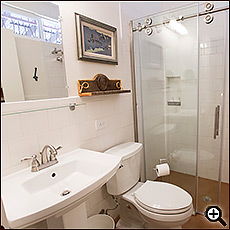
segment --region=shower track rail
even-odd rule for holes
[[[198,14],[194,14],[186,16],[183,16],[183,19],[179,18],[175,20],[178,21],[189,19],[192,18],[199,16],[203,16],[209,14],[211,14],[223,11],[229,10],[229,7],[223,7],[221,8],[215,9],[211,11],[208,11],[202,12]],[[167,24],[171,21],[169,20],[159,23],[148,25],[143,25],[142,29],[147,29],[145,28],[149,27],[147,28],[154,27],[161,25]],[[138,28],[133,28],[132,31],[133,32],[139,31]]]

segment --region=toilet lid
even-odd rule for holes
[[[135,155],[142,150],[142,145],[141,143],[133,142],[126,142],[111,148],[104,152],[106,153],[119,156],[122,157],[122,160],[125,160]]]
[[[155,212],[161,211],[168,212],[179,211],[177,212],[182,211],[190,207],[192,203],[192,199],[191,195],[184,190],[177,186],[167,183],[164,182],[150,181],[147,180],[134,194],[135,199],[138,203],[140,205],[144,208],[146,208],[151,211],[157,211]]]

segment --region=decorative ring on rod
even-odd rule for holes
[[[153,33],[153,29],[149,27],[147,29],[146,27],[145,33],[149,36]]]
[[[206,2],[205,5],[205,11],[211,11],[214,7],[214,6],[213,2]]]
[[[145,21],[145,22],[147,25],[151,25],[152,23],[152,19],[151,18],[147,18]]]
[[[214,17],[213,15],[209,14],[207,14],[206,16],[205,14],[204,21],[206,24],[209,24],[213,21]]]

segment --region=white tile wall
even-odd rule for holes
[[[21,121],[22,130],[24,135],[26,136],[31,134],[36,133],[47,131],[49,130],[49,126],[48,117],[47,111],[39,111],[37,112],[33,112],[22,114],[20,115]]]
[[[1,167],[2,171],[8,167],[9,165],[13,165],[12,164],[11,158],[9,152],[8,143],[5,141],[6,142],[2,141],[1,144]]]
[[[12,160],[12,166],[19,164],[20,164],[20,160],[24,157],[33,155],[34,154],[39,152],[39,146],[37,137],[34,133],[33,135],[23,136],[23,137],[12,140],[8,140],[8,143],[10,156]]]
[[[60,109],[56,109],[48,110],[48,117],[49,121],[50,129],[54,129],[66,127],[66,126],[70,125],[70,123],[69,112],[67,108],[58,108]]]
[[[102,152],[111,147],[120,143],[134,140],[132,112],[132,105],[131,94],[124,94],[122,95],[115,95],[107,97],[101,97],[82,99],[76,96],[68,99],[59,99],[54,103],[54,99],[50,100],[46,100],[45,106],[47,106],[55,104],[60,105],[64,103],[67,105],[71,102],[80,102],[84,101],[85,105],[77,107],[74,111],[70,111],[68,107],[64,108],[39,111],[6,116],[2,116],[2,142],[1,146],[2,174],[4,176],[30,166],[29,161],[19,162],[24,157],[39,153],[39,152],[45,144],[51,144],[55,146],[63,145],[63,148],[59,150],[59,154],[63,154],[75,148],[84,148]],[[112,208],[116,205],[107,193],[105,187],[101,189],[98,189],[96,193],[90,196],[87,207],[88,216],[96,214],[102,209]],[[106,128],[99,130],[95,129],[95,119],[102,119],[106,121]],[[110,213],[116,218],[119,213],[117,210]],[[34,100],[35,109],[39,109],[36,105]],[[44,105],[38,101],[38,105]],[[11,107],[15,106],[12,102]],[[23,107],[26,111],[26,106]]]
[[[229,156],[228,158],[229,152],[228,146],[229,142],[228,134],[229,128],[228,119],[229,121],[228,113],[228,109],[229,83],[228,85],[229,74],[228,65],[224,66],[229,62],[224,60],[224,55],[228,50],[225,44],[225,30],[224,26],[225,18],[225,13],[217,15],[212,24],[208,26],[201,21],[200,26],[201,43],[206,44],[207,48],[201,48],[200,85],[201,83],[200,112],[200,125],[199,130],[200,139],[199,146],[200,152],[204,151],[212,157],[212,161],[201,160],[199,166],[199,176],[210,179],[218,180],[220,153],[220,136],[214,140],[213,135],[214,116],[215,106],[219,104],[221,109],[220,116],[220,134],[221,136],[221,118],[223,109],[225,106],[225,112],[224,117],[225,121],[223,129],[224,129],[223,142],[222,176],[222,181],[229,183]],[[224,89],[224,67],[226,67],[226,78],[227,82],[225,85],[225,104],[222,103],[223,99],[221,95]],[[222,26],[218,25],[222,19]]]
[[[107,97],[101,97],[97,98],[97,101],[91,102],[90,99],[85,104],[78,107],[74,111],[70,111],[68,107],[64,108],[54,109],[10,115],[2,117],[2,143],[4,154],[3,164],[5,169],[13,167],[19,164],[22,157],[29,156],[35,153],[38,153],[45,144],[62,145],[64,148],[59,152],[64,153],[68,150],[79,147],[84,145],[86,141],[90,141],[90,148],[100,151],[104,151],[108,148],[125,141],[133,138],[133,127],[131,94],[125,95],[118,95]],[[102,119],[106,121],[106,128],[100,130],[96,130],[95,125],[95,120]],[[56,99],[58,104],[63,104],[59,101],[64,100],[68,104],[67,99]],[[126,110],[119,109],[119,105],[120,101]],[[86,100],[75,97],[75,101],[84,101]],[[73,101],[71,97],[68,102]],[[53,105],[53,100],[51,100],[51,105]],[[48,99],[45,104],[48,105]],[[24,167],[28,167],[27,163]]]
[[[46,42],[41,42],[42,47],[42,51],[44,55],[43,58],[45,70],[47,77],[48,81],[49,93],[50,97],[56,98],[56,97],[60,98],[61,97],[67,96],[66,81],[65,65],[64,60],[64,55],[62,55],[63,61],[64,62],[59,62],[55,60],[58,55],[56,55],[51,53],[54,49],[55,48],[63,50],[63,49],[62,45],[58,44],[54,44]]]
[[[5,141],[10,140],[21,137],[23,133],[22,130],[22,126],[20,118],[20,115],[11,115],[7,117],[2,117],[2,121],[1,119],[2,125],[1,124],[2,130],[2,140]],[[14,127],[14,129],[10,128],[8,127]]]
[[[62,134],[61,129],[57,129],[53,130],[49,130],[45,132],[42,132],[37,134],[39,145],[42,149],[42,146],[47,145],[45,144],[49,143],[55,146],[63,145],[64,146],[63,142],[62,141]],[[67,135],[66,137],[67,139],[69,135]]]

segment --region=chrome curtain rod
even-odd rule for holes
[[[211,11],[207,11],[199,13],[198,15],[196,14],[185,16],[181,18],[176,19],[176,21],[179,21],[192,18],[199,16],[203,16],[203,15],[215,13],[227,10],[229,10],[229,7],[222,7],[224,8],[219,8]],[[146,29],[148,27],[153,27],[161,25],[167,24],[171,21],[170,20],[166,20],[168,21],[165,21],[161,23],[152,24],[147,26],[148,25],[143,25],[142,29]],[[133,28],[132,32],[134,32],[138,31],[138,28]]]

